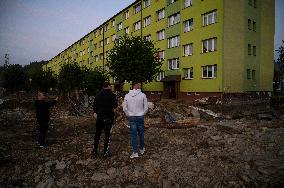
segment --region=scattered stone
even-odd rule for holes
[[[64,161],[58,162],[60,161],[56,161],[56,165],[55,169],[60,170],[61,170],[65,169],[66,165]]]

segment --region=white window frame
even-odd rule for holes
[[[122,30],[123,26],[122,22],[121,21],[118,25],[118,31]]]
[[[134,23],[134,31],[140,30],[141,28],[141,21],[137,21],[139,22]]]
[[[134,8],[134,14],[136,14],[140,12],[142,8],[141,5],[141,3],[139,3],[135,5]]]
[[[113,34],[112,37],[112,41],[115,41],[116,37],[116,34]]]
[[[99,56],[100,60],[103,60],[104,56],[104,54],[102,52]]]
[[[203,20],[202,18],[203,22],[203,26],[207,26],[213,24],[217,22],[217,10],[216,10],[203,14]]]
[[[155,80],[160,81],[164,78],[165,78],[165,72],[163,71],[161,72],[159,72],[157,76],[157,79]]]
[[[150,25],[151,23],[151,16],[148,16],[144,18],[144,27],[146,27]]]
[[[144,37],[146,41],[151,41],[151,35],[148,35]]]
[[[172,58],[174,59],[169,59],[168,62],[168,70],[178,70],[179,68],[179,58]]]
[[[164,29],[157,32],[157,41],[164,40],[165,38],[165,30]]]
[[[216,64],[214,65],[210,65],[202,66],[202,70],[201,68],[202,74],[202,78],[208,78],[212,79],[213,78],[217,78],[217,66]],[[209,76],[209,73],[212,72],[211,74],[213,75]],[[204,75],[204,72],[206,72],[206,75]]]
[[[125,11],[125,19],[126,21],[129,17],[129,10]]]
[[[176,13],[168,17],[168,25],[169,27],[179,23],[180,21],[180,13],[178,13],[180,12]]]
[[[157,18],[158,21],[164,18],[165,16],[165,9],[164,8],[157,11],[157,16],[158,20]]]
[[[95,62],[99,61],[99,56],[97,54],[95,57]]]
[[[169,4],[172,4],[176,2],[178,0],[169,0]]]
[[[115,20],[116,19],[112,20],[112,27],[115,27]]]
[[[161,62],[162,61],[165,59],[165,51],[163,50],[164,51],[160,51],[158,52],[158,56]]]
[[[186,8],[192,6],[192,0],[184,0],[184,8]]]
[[[130,33],[129,27],[126,27],[125,29],[125,33],[128,34]]]
[[[110,37],[106,38],[106,44],[109,44],[110,42],[110,38],[108,38]]]
[[[184,32],[188,32],[193,30],[193,18],[190,19],[185,21],[184,22]]]
[[[202,41],[202,53],[206,53],[210,52],[217,51],[217,37],[212,38],[208,39]]]
[[[183,48],[183,55],[185,56],[189,56],[193,55],[193,43],[189,43],[191,44],[184,45]]]
[[[177,47],[180,45],[180,36],[179,35],[177,36],[173,36],[175,37],[168,38],[168,48],[172,48]]]
[[[150,4],[150,0],[144,0],[144,8],[145,8],[149,7],[151,3]]]
[[[192,80],[193,78],[193,67],[188,68],[184,69],[185,70],[184,75],[184,79],[187,80]]]

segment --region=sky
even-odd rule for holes
[[[48,0],[0,0],[0,65],[4,65],[4,56],[7,52],[10,57],[10,63],[25,65],[34,61],[49,60],[91,31],[136,0]],[[276,23],[275,34],[275,48],[277,49],[281,44],[281,40],[284,40],[284,0],[275,0],[275,19]]]

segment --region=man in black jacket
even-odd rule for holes
[[[114,119],[114,109],[118,106],[117,101],[115,94],[112,93],[112,88],[109,82],[105,82],[103,85],[103,89],[95,96],[93,107],[94,113],[94,115],[97,115],[96,125],[96,129],[94,141],[94,148],[93,153],[94,151],[95,156],[98,156],[98,148],[100,137],[103,129],[105,134],[104,145],[104,157],[107,158],[111,156],[109,149],[109,147],[111,132]]]
[[[56,104],[56,103],[58,99],[57,97],[55,100],[47,101],[47,97],[41,92],[38,92],[36,102],[35,100],[36,112],[36,116],[39,130],[38,143],[39,144],[41,148],[43,148],[47,147],[45,140],[46,135],[48,128],[48,123],[50,119],[50,113],[49,109]]]

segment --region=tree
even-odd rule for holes
[[[278,57],[276,63],[279,65],[282,76],[284,73],[284,40],[282,40],[282,44],[283,43],[276,51],[278,53]]]
[[[108,78],[107,74],[101,69],[100,68],[88,69],[85,66],[84,68],[83,85],[82,85],[84,93],[90,96],[91,95],[95,96],[94,95],[102,88],[103,81],[104,82],[109,79]]]
[[[35,91],[36,90],[45,91],[43,92],[48,92],[51,88],[55,88],[57,84],[57,79],[54,75],[54,72],[49,68],[48,70],[44,71],[41,66],[37,69],[34,69],[32,70],[28,73],[30,88]]]
[[[84,72],[77,63],[73,62],[75,63],[65,64],[61,67],[61,68],[59,72],[58,79],[58,89],[64,92],[68,92],[73,91],[79,89],[81,85],[83,82]]]
[[[3,87],[7,89],[9,91],[19,91],[24,89],[27,78],[27,76],[22,66],[18,64],[14,64],[16,65],[5,65],[4,68],[2,77],[3,81]]]
[[[158,56],[158,50],[160,49],[155,48],[153,42],[145,40],[138,36],[131,37],[125,36],[116,40],[113,49],[108,53],[107,60],[107,64],[110,70],[110,75],[120,82],[128,81],[129,82],[139,82],[144,83],[142,82],[152,81],[160,70],[162,64]]]

